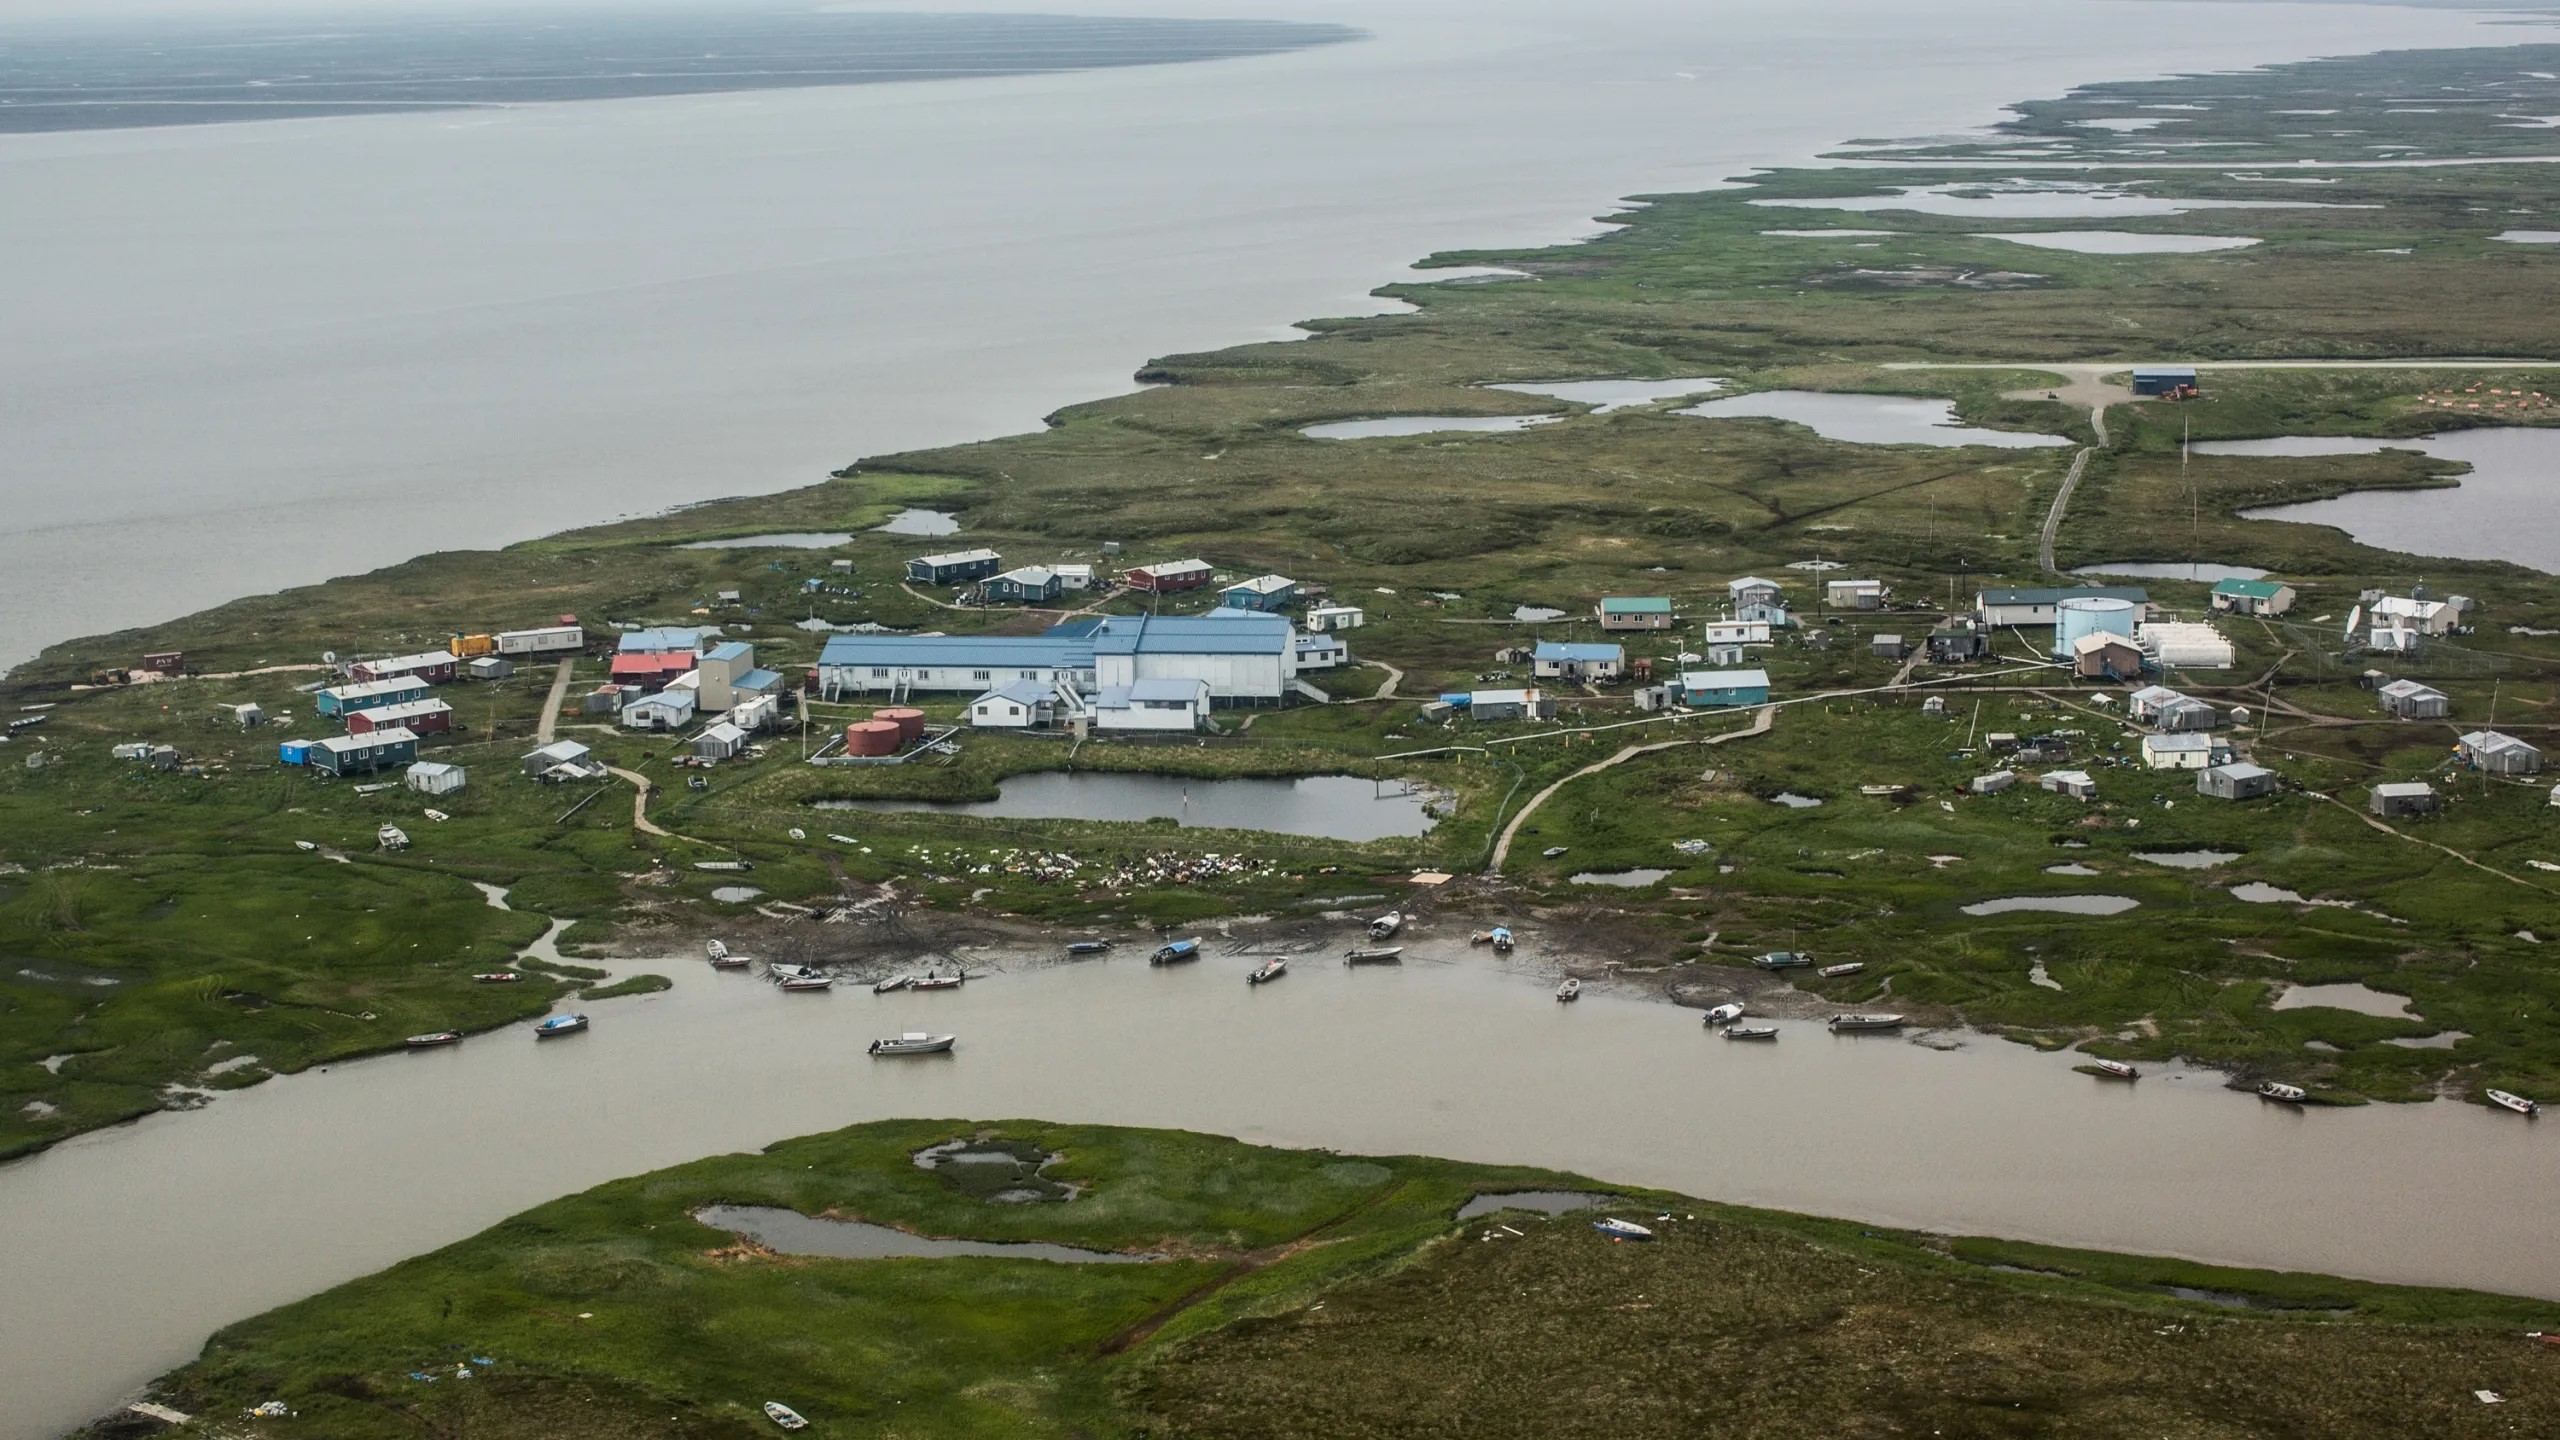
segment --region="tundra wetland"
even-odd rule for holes
[[[2022,106],[1987,138],[1839,154],[1890,163],[1773,170],[1716,193],[1643,196],[1585,243],[1430,258],[1524,277],[1389,286],[1409,313],[1309,322],[1305,339],[1154,359],[1137,392],[1062,409],[1037,433],[857,461],[810,487],[409,563],[50,649],[6,678],[0,796],[0,1156],[443,1029],[477,1032],[662,982],[609,964],[727,937],[764,956],[874,971],[961,923],[1147,944],[1174,927],[1403,907],[1572,935],[1558,962],[1681,1003],[1779,949],[1853,972],[1785,971],[1806,1005],[1891,1009],[2036,1047],[2297,1083],[2326,1103],[2560,1094],[2551,781],[2462,768],[2454,738],[2487,725],[2541,744],[2560,727],[2560,578],[2519,562],[2401,553],[2261,511],[2372,490],[2453,495],[2461,467],[2423,453],[2220,454],[2191,443],[2311,435],[2399,442],[2484,425],[2548,425],[2560,383],[2560,254],[2499,238],[2549,222],[2548,132],[2495,117],[2560,113],[2560,48],[2384,55],[2088,89]],[[219,1414],[278,1399],[270,1435],[750,1433],[775,1395],[830,1433],[1226,1435],[1476,1433],[2482,1434],[2550,1430],[2559,1403],[2536,1302],[1932,1236],[1628,1191],[1656,1243],[1610,1245],[1578,1214],[1455,1218],[1475,1193],[1602,1188],[1548,1172],[1266,1150],[1188,1134],[904,1120],[702,1161],[553,1202],[464,1242],[225,1331],[157,1397]],[[813,767],[802,750],[871,707],[805,697],[802,728],[705,770],[577,705],[607,674],[593,649],[566,660],[567,714],[547,715],[553,666],[441,689],[460,721],[421,752],[469,768],[467,789],[433,797],[279,765],[276,739],[315,732],[321,654],[390,654],[575,613],[595,638],[631,624],[717,625],[796,678],[839,629],[1015,634],[1140,601],[1079,593],[1038,614],[902,582],[918,511],[1021,564],[1207,557],[1224,577],[1295,575],[1366,611],[1348,667],[1308,675],[1331,703],[1217,712],[1206,734],[1162,743],[962,730],[954,750],[896,766]],[[2226,712],[2225,739],[2281,778],[2275,794],[2229,803],[2141,763],[2122,684],[2073,680],[2030,628],[1964,666],[1880,654],[1872,636],[1922,637],[1984,586],[2061,584],[2054,571],[2138,565],[2164,611],[2204,619],[2213,566],[2265,571],[2298,591],[2286,615],[2215,617],[2236,663],[2161,677]],[[1679,628],[1613,636],[1665,678],[1739,575],[1779,576],[1798,623],[1753,651],[1776,704],[1706,715],[1639,710],[1630,685],[1543,681],[1559,715],[1541,724],[1434,718],[1440,693],[1533,682],[1516,646],[1597,639],[1601,596],[1668,596]],[[1363,840],[1189,823],[824,807],[995,802],[1008,776],[1067,772],[1213,780],[1339,777],[1424,797],[1433,823]],[[782,1256],[693,1218],[707,1205],[768,1206],[939,1237],[1159,1254],[1152,1264]],[[1914,402],[1964,428],[1893,444],[1832,439],[1751,396],[1806,391]],[[998,1206],[909,1157],[984,1132],[1074,1198]],[[2387,657],[2341,643],[2363,594],[2470,597],[2464,630]],[[559,786],[524,778],[518,758],[551,733],[592,745],[611,773]],[[2443,690],[2450,719],[2396,722],[2377,709],[2368,669]],[[1967,783],[2011,763],[1991,735],[2040,737],[2059,753],[2000,794]],[[2444,799],[2431,816],[2371,817],[2370,785],[2425,778]],[[2127,369],[2197,363],[2200,398],[2134,399]],[[185,652],[187,678],[92,684],[160,650]],[[1884,581],[1886,609],[1833,609],[1828,578]],[[1309,438],[1397,417],[1457,417],[1472,427]],[[2096,777],[2087,801],[2033,783],[2056,767]],[[1469,1316],[1471,1365],[1446,1365],[1448,1316]],[[109,754],[135,741],[176,747],[170,769]],[[961,696],[922,696],[934,723],[959,723]]]

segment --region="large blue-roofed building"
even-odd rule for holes
[[[818,664],[821,692],[830,698],[941,692],[977,695],[1018,680],[1070,685],[1086,693],[1151,679],[1203,681],[1216,705],[1281,704],[1291,693],[1295,676],[1294,628],[1285,617],[1241,613],[1226,617],[1118,615],[1062,626],[1038,636],[838,636],[827,641]]]

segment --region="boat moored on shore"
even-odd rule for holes
[[[730,957],[730,951],[723,941],[715,938],[706,943],[707,959],[716,964]]]
[[[777,1401],[767,1401],[761,1406],[765,1415],[783,1429],[793,1431],[805,1428],[808,1424],[807,1420],[789,1407]]]
[[[1820,978],[1829,979],[1841,978],[1855,975],[1863,971],[1865,962],[1847,962],[1818,968],[1817,974]]]
[[[1575,977],[1566,977],[1555,990],[1555,998],[1562,1003],[1577,1000],[1582,988],[1582,981]]]
[[[1115,947],[1116,942],[1105,939],[1072,941],[1066,945],[1066,953],[1071,957],[1084,957],[1106,953]]]
[[[908,988],[913,984],[914,977],[904,974],[895,974],[875,982],[873,989],[875,994],[887,993]]]
[[[928,971],[927,975],[911,979],[907,988],[920,991],[953,989],[962,986],[967,978],[965,972],[957,971],[947,977],[932,971]]]
[[[1778,1027],[1766,1024],[1750,1025],[1737,1025],[1727,1026],[1722,1032],[1723,1038],[1729,1041],[1774,1041],[1779,1035]]]
[[[2101,1077],[2131,1081],[2139,1078],[2141,1072],[2131,1063],[2100,1058],[2088,1061],[2090,1068],[2099,1073]]]
[[[1193,938],[1173,941],[1162,946],[1150,956],[1150,965],[1169,965],[1197,960],[1200,956],[1200,940]]]
[[[1649,1241],[1656,1237],[1651,1229],[1639,1224],[1612,1217],[1593,1222],[1593,1229],[1615,1240]]]
[[[2287,1104],[2300,1105],[2308,1101],[2308,1091],[2301,1087],[2274,1081],[2267,1081],[2258,1086],[2256,1092],[2261,1098]]]
[[[1714,1006],[1705,1012],[1704,1022],[1707,1026],[1728,1025],[1740,1020],[1747,1011],[1743,1002],[1733,1001]]]
[[[1880,1013],[1850,1013],[1831,1017],[1828,1022],[1829,1028],[1836,1032],[1873,1032],[1899,1030],[1906,1022],[1902,1014]]]
[[[1751,962],[1755,967],[1771,971],[1776,971],[1797,968],[1812,968],[1815,964],[1814,956],[1810,952],[1790,951],[1776,951],[1754,956]]]
[[[1396,934],[1404,922],[1406,916],[1400,911],[1394,911],[1369,921],[1367,933],[1371,940],[1385,940]]]
[[[461,1031],[441,1031],[409,1036],[403,1043],[408,1047],[417,1049],[432,1048],[457,1044],[465,1038]]]
[[[1377,948],[1356,948],[1346,952],[1344,959],[1346,965],[1382,964],[1399,962],[1404,947],[1381,947]]]
[[[2496,1105],[2527,1116],[2538,1115],[2539,1103],[2514,1093],[2497,1089],[2488,1089],[2485,1097]]]

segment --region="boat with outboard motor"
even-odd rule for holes
[[[1195,938],[1172,941],[1160,947],[1150,956],[1150,965],[1167,965],[1197,960],[1201,953],[1201,942]]]
[[[1704,1022],[1707,1026],[1728,1025],[1741,1019],[1747,1011],[1743,1002],[1733,1001],[1714,1006],[1705,1012]]]
[[[952,989],[961,987],[967,979],[965,972],[955,971],[952,975],[944,976],[929,970],[925,976],[912,979],[907,988],[919,991]]]
[[[407,1047],[417,1049],[432,1048],[457,1044],[465,1038],[462,1032],[449,1030],[409,1036],[403,1041]]]
[[[1575,977],[1566,977],[1555,990],[1555,998],[1562,1003],[1577,1000],[1582,988],[1582,981]]]
[[[1894,1031],[1902,1028],[1906,1019],[1902,1014],[1880,1013],[1851,1013],[1831,1017],[1828,1022],[1829,1028],[1836,1032]]]
[[[1276,957],[1267,960],[1250,972],[1247,978],[1250,985],[1259,985],[1280,978],[1286,973],[1287,963],[1285,959]]]
[[[1727,1026],[1722,1033],[1724,1039],[1730,1041],[1775,1040],[1779,1033],[1778,1027],[1766,1024],[1754,1025],[1736,1025]]]
[[[545,1039],[584,1031],[589,1025],[589,1019],[583,1014],[572,1013],[549,1017],[533,1026],[533,1033],[537,1039]]]
[[[2258,1086],[2256,1092],[2261,1098],[2296,1105],[2304,1104],[2308,1099],[2308,1091],[2301,1087],[2274,1081],[2267,1081]]]
[[[1385,940],[1396,934],[1406,918],[1401,911],[1395,911],[1371,920],[1367,928],[1368,937],[1373,940]]]
[[[871,1041],[867,1052],[874,1056],[905,1056],[949,1052],[956,1041],[955,1035],[935,1035],[924,1032],[906,1032],[899,1036]]]
[[[2108,1059],[2094,1058],[2088,1062],[2090,1068],[2102,1077],[2131,1081],[2140,1078],[2140,1070],[2130,1063]]]
[[[2514,1093],[2497,1089],[2488,1089],[2485,1097],[2496,1105],[2527,1116],[2538,1115],[2538,1103]]]
[[[1403,952],[1403,947],[1382,947],[1378,948],[1356,948],[1345,952],[1344,964],[1351,965],[1398,963]]]

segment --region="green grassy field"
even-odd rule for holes
[[[212,1417],[279,1400],[295,1415],[258,1426],[270,1437],[755,1436],[766,1398],[792,1405],[820,1436],[1209,1436],[1955,1434],[2360,1437],[2539,1433],[2560,1416],[2560,1367],[2516,1332],[2550,1326],[2560,1312],[2532,1301],[1891,1232],[1616,1188],[1662,1238],[1651,1246],[1610,1243],[1578,1215],[1455,1220],[1471,1196],[1533,1188],[1610,1189],[1569,1175],[1423,1159],[1274,1150],[1188,1133],[1008,1122],[900,1121],[866,1125],[615,1182],[526,1212],[470,1239],[228,1329],[154,1390],[167,1404]],[[928,1236],[1046,1242],[1170,1257],[1144,1265],[1086,1265],[1006,1258],[833,1259],[778,1255],[698,1222],[696,1210],[724,1202],[869,1221]],[[913,1164],[915,1150],[962,1137],[1038,1160],[1075,1198],[1003,1205],[952,1172]],[[2472,1389],[2502,1392],[2503,1408],[2481,1407]]]
[[[2559,355],[2560,255],[2489,238],[2548,220],[2548,165],[2266,173],[2249,167],[2405,145],[2432,157],[2540,154],[2533,133],[2385,102],[2413,83],[2546,107],[2560,51],[2528,47],[2381,57],[2090,90],[2028,105],[2001,135],[1879,168],[1784,170],[1711,194],[1657,196],[1584,245],[1433,257],[1517,267],[1534,279],[1393,287],[1415,313],[1314,323],[1307,339],[1154,360],[1147,389],[1060,410],[1040,432],[855,463],[812,487],[393,567],[50,649],[0,685],[0,704],[56,706],[9,747],[0,786],[0,1154],[426,1029],[491,1025],[536,1012],[555,990],[480,991],[467,981],[561,916],[574,944],[740,914],[697,863],[748,861],[769,898],[812,902],[891,882],[927,905],[1095,924],[1177,923],[1368,890],[1422,867],[1477,872],[1527,796],[1666,727],[1580,732],[1638,718],[1624,687],[1564,695],[1564,726],[1425,726],[1422,700],[1522,668],[1495,655],[1531,639],[1595,639],[1600,596],[1666,594],[1690,622],[1718,613],[1734,575],[1786,576],[1807,627],[1764,654],[1781,699],[1876,689],[1896,676],[1867,637],[1921,632],[1983,584],[2037,582],[2037,532],[2090,417],[2040,397],[2042,363],[2310,356]],[[2548,964],[2554,815],[2530,789],[2461,780],[2447,815],[2388,836],[2354,818],[2367,783],[2439,772],[2454,733],[2486,721],[2538,741],[2560,724],[2560,632],[2560,579],[2519,566],[2394,554],[2318,526],[2239,518],[2252,506],[2454,478],[2419,456],[2179,461],[2179,439],[2303,433],[2409,436],[2452,421],[2419,403],[2442,375],[2381,369],[2217,372],[2201,402],[2117,405],[2058,537],[2059,563],[2205,559],[2269,567],[2302,592],[2294,616],[2225,624],[2240,663],[2171,681],[2258,714],[2243,740],[2296,788],[2244,808],[2200,803],[2172,779],[2106,765],[2094,807],[2032,793],[1959,801],[1953,790],[1994,761],[1956,732],[2079,728],[2072,764],[2118,758],[2127,735],[2051,675],[1934,672],[1955,719],[1847,693],[1788,706],[1767,737],[1653,756],[1572,784],[1525,824],[1506,874],[1535,906],[1617,905],[1680,960],[1794,938],[1870,966],[1834,996],[1944,1007],[2033,1043],[2195,1057],[2380,1099],[2560,1085]],[[415,797],[315,782],[274,763],[274,739],[317,732],[303,669],[95,691],[74,686],[149,649],[184,648],[200,678],[436,645],[451,633],[542,622],[721,624],[787,674],[815,661],[824,624],[1024,633],[1055,617],[950,608],[897,582],[917,543],[868,528],[910,504],[942,507],[1013,562],[1203,554],[1229,575],[1281,570],[1367,609],[1355,652],[1403,672],[1392,699],[1372,666],[1321,677],[1343,704],[1235,716],[1196,748],[971,736],[953,763],[850,773],[797,765],[795,740],[686,786],[671,743],[570,718],[563,732],[658,786],[641,834],[620,781],[555,790],[521,779],[548,673],[449,689],[466,728],[426,746],[474,775],[427,823]],[[1346,774],[1429,784],[1447,813],[1428,837],[1361,844],[1147,825],[817,812],[820,798],[984,799],[1009,775],[1068,766],[1199,777]],[[1983,217],[1825,207],[1894,186],[1977,188],[2022,145],[2120,166],[2175,160],[2074,121],[2159,108],[2179,137],[2255,145],[2227,168],[2099,171],[2141,196],[2302,204],[2109,219],[1998,219],[2001,232],[2110,227],[2262,240],[2218,254],[2091,256],[1985,238]],[[1787,423],[1562,405],[1487,383],[1707,374],[1736,392],[1785,387],[1945,396],[1967,422],[2074,441],[2037,449],[1845,444]],[[2382,721],[2334,629],[2360,591],[2417,581],[2479,599],[2478,629],[2391,667],[2454,696],[2455,725]],[[1394,414],[1563,415],[1525,431],[1328,442],[1301,434],[1313,422]],[[2282,982],[2354,979],[2411,999],[2422,1021],[2270,1008]],[[1982,898],[2096,888],[2144,902],[2113,920],[1964,916]],[[1892,585],[1896,609],[1828,615],[1799,563],[1819,558]],[[1107,879],[1151,858],[1206,850],[1253,858],[1250,872],[1198,886]],[[833,549],[686,549],[688,542],[788,531],[849,531]],[[2168,871],[2127,857],[2167,841],[2240,854],[2212,872]],[[2250,879],[2365,908],[2246,905],[2225,886]],[[106,754],[133,739],[176,744],[195,770],[160,774]],[[1572,873],[1641,865],[1679,872],[1644,890],[1595,892]],[[296,721],[243,735],[214,707],[252,699]],[[1025,875],[1029,852],[1074,854],[1082,883]],[[1630,654],[1673,667],[1687,631],[1631,639]],[[2465,372],[2464,383],[2548,389],[2553,372]],[[2198,616],[2204,586],[2154,582],[2155,600]],[[2448,1028],[2471,1035],[2447,1051],[2391,1045]],[[372,853],[383,820],[411,831],[411,851]],[[2004,371],[1885,369],[1912,360],[1998,363]],[[1763,232],[1889,229],[1870,243]],[[508,887],[518,914],[491,909],[466,881]],[[1917,787],[1901,806],[1855,793],[1887,780]],[[2283,109],[2337,109],[2319,126],[2277,123]],[[1535,627],[1507,619],[1523,603],[1567,612]],[[1766,803],[1781,788],[1826,800],[1796,812]],[[868,708],[812,706],[828,726]],[[2082,858],[2099,877],[2043,873]],[[572,695],[604,678],[584,659]]]

